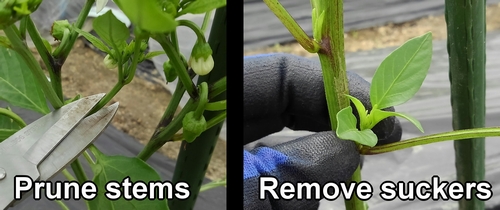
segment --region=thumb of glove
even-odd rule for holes
[[[346,181],[350,178],[360,162],[360,157],[355,144],[351,141],[342,140],[336,137],[335,133],[330,131],[326,131],[303,137],[270,147],[258,147],[244,154],[245,167],[244,192],[244,205],[245,209],[317,209],[319,205],[319,200],[322,198],[322,194],[318,195],[316,192],[323,193],[323,189],[316,190],[315,187],[322,188],[326,183],[331,182],[337,183]],[[295,196],[291,199],[283,199],[279,191],[279,186],[284,183],[290,183],[296,186],[300,183],[315,185],[311,189],[307,188],[311,193],[312,199],[304,199],[308,192],[301,191],[302,199],[297,198],[298,192],[296,187]],[[259,199],[260,195],[260,182],[263,177],[271,177],[276,178],[278,185],[273,191],[266,191],[264,200]],[[318,196],[320,199],[313,199]],[[278,196],[278,199],[272,196]]]

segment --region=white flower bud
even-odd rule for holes
[[[206,75],[209,73],[210,73],[214,66],[214,61],[211,55],[209,55],[209,56],[205,58],[201,57],[197,58],[193,58],[191,55],[189,62],[189,65],[197,75],[202,75],[200,76]]]
[[[109,69],[113,69],[117,67],[117,61],[116,61],[108,54],[104,59],[104,63],[105,67]]]

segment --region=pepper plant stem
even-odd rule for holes
[[[156,128],[154,133],[151,139],[152,139],[158,134],[166,127],[170,124],[179,105],[181,99],[185,91],[185,89],[180,81],[177,84],[171,100],[170,101],[159,123]]]
[[[126,69],[125,79],[124,83],[125,85],[130,83],[134,77],[138,63],[139,58],[141,55],[140,48],[142,40],[142,38],[140,37],[136,37],[135,41],[134,52],[131,65]]]
[[[24,60],[40,85],[46,97],[50,102],[52,106],[56,109],[58,109],[63,106],[63,101],[59,98],[48,80],[41,67],[31,52],[28,48],[20,38],[15,25],[13,24],[3,29],[10,42],[13,48]]]
[[[473,128],[485,127],[485,93],[486,85],[485,72],[485,58],[486,54],[485,49],[486,35],[485,12],[485,1],[465,0],[445,0],[445,15],[448,36],[447,43],[449,58],[449,76],[451,87],[451,99],[453,126],[454,130]],[[457,179],[460,183],[471,182],[479,182],[484,180],[485,176],[485,138],[476,137],[465,140],[454,142]],[[459,199],[459,210],[477,210],[486,208],[483,201],[474,196],[471,200]]]
[[[70,165],[72,169],[75,174],[75,176],[79,183],[81,184],[87,181],[88,181],[88,179],[79,160],[77,159],[75,159]]]
[[[209,86],[209,94],[208,96],[209,100],[226,91],[226,76],[223,77],[217,81],[210,85]]]
[[[106,105],[121,89],[125,85],[122,80],[121,82],[120,79],[109,92],[102,98],[94,108],[90,111],[88,115],[90,115],[96,112]]]
[[[339,111],[350,105],[349,100],[345,95],[349,94],[344,51],[343,4],[343,0],[320,0],[314,6],[319,14],[324,13],[324,20],[321,21],[322,26],[315,22],[315,27],[321,27],[320,32],[321,44],[321,48],[318,53],[321,64],[325,91],[332,131],[336,131],[337,125],[336,115]],[[355,195],[350,199],[345,201],[345,206],[347,210],[365,210],[364,202],[360,200]],[[357,182],[361,182],[361,174],[359,165],[353,174],[350,181]]]
[[[404,149],[409,148],[414,146],[440,142],[445,141],[454,140],[458,141],[458,140],[462,141],[470,139],[481,138],[487,137],[500,136],[500,127],[490,127],[486,128],[479,128],[458,130],[442,133],[424,136],[414,138],[406,140],[388,144],[380,146],[376,146],[371,148],[367,147],[362,147],[359,154],[367,155],[371,155],[384,153]]]
[[[209,23],[211,17],[212,11],[213,10],[206,12],[204,16],[203,22],[201,28],[201,32],[204,34],[205,33]]]
[[[56,93],[60,100],[64,100],[63,95],[61,80],[57,75],[61,75],[55,72],[59,69],[55,63],[54,58],[47,48],[43,42],[42,38],[30,16],[25,17],[26,27],[29,34],[37,50],[49,73],[50,78],[52,87]]]
[[[347,210],[352,209],[359,209],[361,205],[361,207],[365,208],[365,203],[356,196],[354,196],[350,199],[346,199],[344,200],[345,206]],[[360,183],[361,181],[361,169],[359,165],[358,166],[352,176],[349,181],[351,183]]]
[[[155,40],[160,44],[170,60],[173,67],[175,69],[179,79],[183,84],[191,98],[197,99],[198,95],[198,94],[194,85],[180,57],[179,53],[175,50],[175,46],[173,46],[172,42],[167,39],[164,35],[157,35],[156,37],[155,35]]]
[[[269,8],[277,17],[290,32],[301,46],[306,50],[311,53],[316,53],[320,49],[320,45],[313,39],[309,37],[306,33],[286,10],[281,4],[278,0],[263,0]]]
[[[82,28],[88,15],[90,11],[90,10],[95,2],[95,0],[87,0],[76,21],[73,25],[79,29],[81,29]],[[62,53],[57,58],[61,64],[62,65],[68,56],[77,39],[79,34],[74,30],[73,30],[70,35],[70,39],[64,49],[62,49]]]
[[[6,116],[11,119],[17,124],[21,127],[25,127],[26,125],[26,124],[19,115],[18,115],[11,110],[4,108],[0,108],[0,115],[2,115]]]
[[[197,103],[194,103],[191,98],[186,104],[181,111],[172,121],[172,122],[157,134],[150,139],[150,140],[140,153],[136,156],[144,161],[150,158],[153,154],[167,142],[171,140],[175,133],[182,128],[182,120],[187,113],[193,110],[197,107]]]
[[[193,22],[189,20],[179,20],[177,21],[180,26],[185,26],[189,28],[197,35],[197,39],[200,41],[206,41],[205,37],[201,29]]]

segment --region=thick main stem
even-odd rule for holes
[[[485,123],[485,55],[485,35],[486,31],[485,24],[485,1],[465,0],[445,0],[445,15],[448,33],[448,49],[450,70],[449,75],[451,87],[451,100],[453,123],[453,130],[484,127]],[[483,181],[485,177],[485,142],[484,138],[472,138],[467,140],[454,142],[457,176],[457,180],[462,183],[474,181],[475,182]],[[459,209],[464,210],[475,210],[484,209],[484,202],[473,196],[471,200],[467,200],[463,199],[459,201]]]
[[[323,74],[325,91],[332,131],[336,131],[337,125],[336,114],[342,109],[350,105],[349,100],[345,95],[349,93],[346,72],[344,49],[343,8],[343,0],[320,0],[318,5],[314,5],[319,14],[324,13],[324,19],[321,26],[315,25],[317,27],[321,27],[321,44],[320,42],[321,48],[318,53],[321,64]],[[365,204],[355,196],[353,198],[345,201],[345,207],[349,210],[365,210]],[[350,182],[361,182],[361,173],[359,165],[349,181]]]
[[[342,109],[349,106],[349,101],[345,94],[349,94],[347,81],[344,48],[343,12],[343,4],[342,0],[323,0],[317,7],[318,11],[325,11],[325,19],[322,26],[321,43],[321,49],[318,53],[321,64],[324,80],[325,91],[331,124],[332,130],[336,130],[336,114]]]

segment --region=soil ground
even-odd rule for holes
[[[170,100],[172,94],[163,86],[149,82],[137,76],[131,83],[126,86],[117,94],[112,102],[119,101],[121,106],[112,122],[115,127],[132,136],[143,145],[148,141]],[[65,97],[73,97],[78,94],[85,96],[110,91],[117,79],[117,72],[105,68],[103,64],[103,56],[85,46],[82,40],[78,40],[73,50],[62,69],[62,80]],[[388,24],[384,26],[352,31],[345,34],[345,51],[350,52],[370,50],[380,48],[400,45],[410,38],[420,35],[428,31],[432,31],[434,40],[446,39],[446,28],[444,16],[440,16],[432,16],[400,24]],[[219,139],[210,164],[207,170],[207,177],[214,180],[226,177],[226,141]],[[245,51],[245,55],[249,55],[270,52],[283,52],[305,56],[313,56],[296,43],[290,43],[249,51]],[[493,16],[500,13],[500,4],[487,7],[487,30],[500,30],[500,19]],[[169,142],[159,151],[169,158],[176,159],[180,144],[179,142]]]

